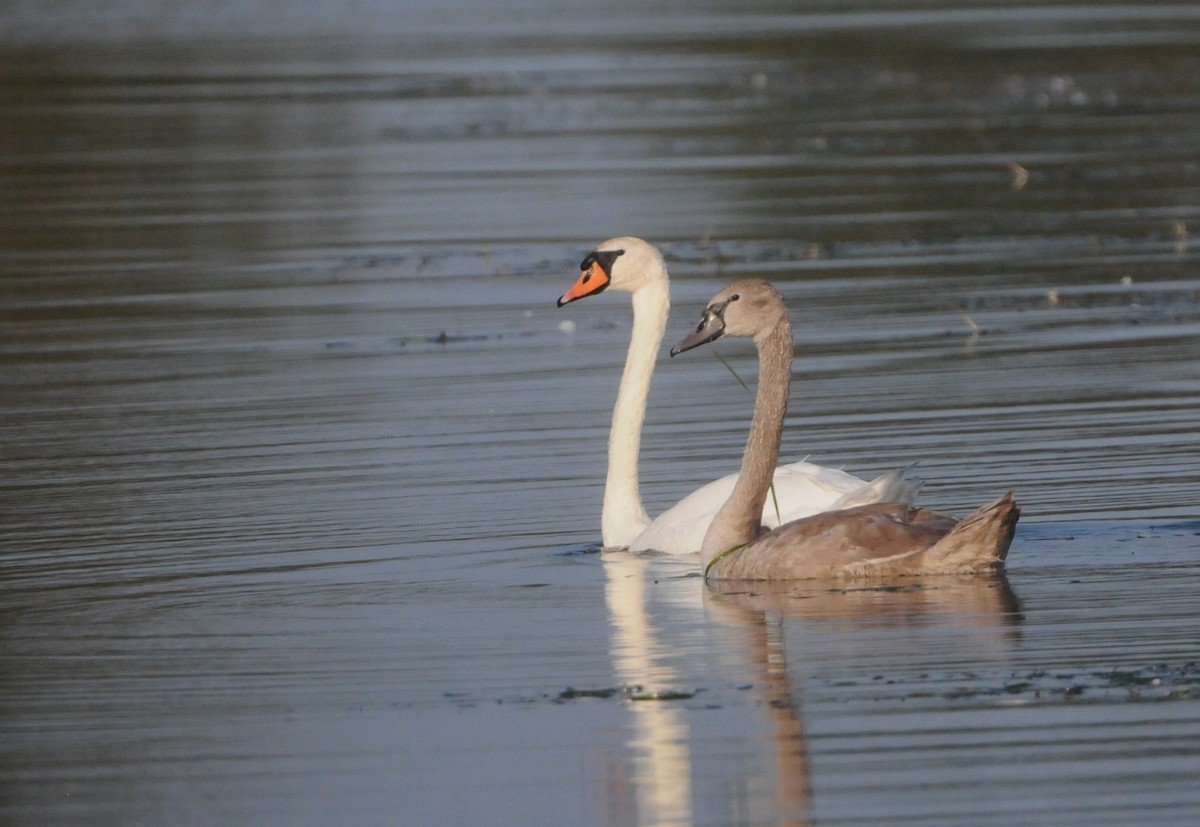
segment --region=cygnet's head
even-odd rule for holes
[[[770,283],[755,279],[746,279],[734,283],[721,290],[711,299],[694,331],[682,339],[671,351],[672,356],[726,336],[743,336],[758,339],[787,321],[787,309],[781,294]]]
[[[631,237],[619,237],[603,242],[584,258],[580,265],[581,273],[574,285],[557,300],[559,307],[576,300],[599,293],[608,288],[633,293],[650,283],[667,281],[668,275],[661,253],[654,246],[639,238]]]

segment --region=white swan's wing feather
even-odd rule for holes
[[[915,474],[915,464],[901,469],[897,469],[880,476],[855,491],[848,492],[826,510],[839,510],[876,503],[899,503],[912,504],[924,483],[923,479]]]
[[[922,482],[910,474],[911,467],[890,472],[869,483],[846,472],[801,461],[778,467],[774,477],[775,497],[778,501],[780,513],[776,513],[775,501],[769,496],[763,512],[763,524],[769,528],[831,509],[849,507],[838,503],[852,501],[853,505],[891,501],[910,502]],[[631,551],[659,551],[674,555],[699,551],[708,527],[717,511],[728,500],[738,474],[730,474],[698,489],[658,516],[629,546]]]

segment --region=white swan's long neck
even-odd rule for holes
[[[625,547],[650,524],[640,497],[638,467],[641,435],[653,373],[669,312],[669,282],[664,278],[652,280],[631,295],[634,319],[630,344],[613,414],[608,450],[608,469],[602,513],[602,538],[605,547]]]
[[[715,516],[706,534],[701,550],[701,558],[705,568],[716,557],[732,548],[746,544],[758,537],[762,510],[771,484],[780,448],[789,392],[792,355],[791,325],[785,320],[758,341],[760,369],[753,419],[738,479],[729,498]]]

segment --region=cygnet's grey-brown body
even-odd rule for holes
[[[778,456],[789,391],[793,345],[787,308],[777,289],[760,280],[742,280],[714,295],[696,329],[671,350],[672,356],[725,336],[752,337],[759,351],[760,369],[753,419],[738,479],[729,497],[713,519],[701,546],[701,557],[709,579],[768,579],[863,578],[972,572],[992,569],[1004,563],[1020,512],[1010,492],[962,520],[905,503],[879,503],[819,514],[790,522],[763,534],[759,519]]]

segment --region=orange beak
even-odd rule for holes
[[[582,271],[577,281],[559,298],[557,303],[559,307],[576,300],[599,293],[609,286],[610,276],[599,262],[593,260],[587,268]]]

